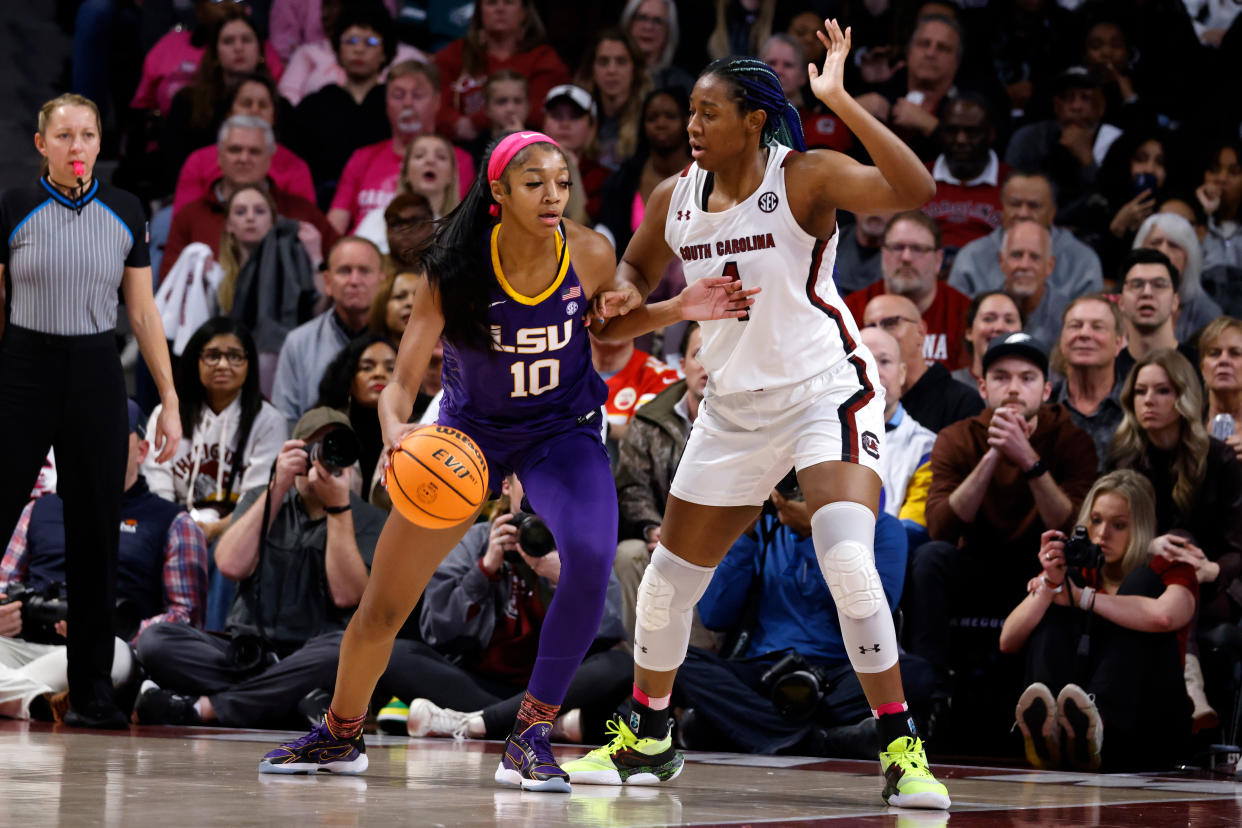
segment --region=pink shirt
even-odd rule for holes
[[[210,144],[191,153],[182,167],[176,185],[173,208],[174,213],[187,204],[205,196],[213,183],[222,176],[218,161],[218,148]],[[282,145],[278,144],[270,165],[269,176],[278,189],[301,197],[313,203],[316,199],[311,173],[306,162]]]
[[[280,94],[296,106],[306,96],[328,85],[343,85],[346,79],[345,72],[331,46],[330,40],[325,39],[301,45],[293,53],[278,86]],[[428,59],[422,51],[401,42],[398,46],[393,65],[410,59],[425,63]],[[388,70],[386,66],[380,75],[380,82],[386,81]]]
[[[275,47],[281,58],[287,60],[298,46],[327,38],[321,23],[322,0],[274,0],[271,7],[269,19],[270,41]],[[384,4],[395,19],[397,13],[397,0],[384,0]]]
[[[143,70],[139,85],[130,105],[137,109],[155,109],[165,113],[169,110],[173,97],[181,88],[190,85],[204,50],[191,44],[191,31],[177,28],[160,38],[144,59]],[[283,72],[283,63],[270,41],[265,44],[264,59],[274,79],[279,80]]]
[[[402,156],[394,151],[391,139],[358,149],[352,154],[343,171],[330,209],[348,210],[350,217],[349,225],[352,229],[371,211],[385,208],[395,195],[399,181]],[[474,166],[470,155],[458,147],[453,147],[458,169],[460,192],[464,194],[474,176]]]

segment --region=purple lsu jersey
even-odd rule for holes
[[[493,344],[487,352],[446,341],[444,345],[442,413],[484,432],[499,433],[507,439],[548,435],[576,425],[579,418],[600,408],[607,397],[607,387],[593,367],[585,316],[589,304],[573,267],[563,238],[558,231],[556,244],[559,266],[553,284],[536,296],[524,296],[513,289],[502,272],[497,246],[499,225],[494,226],[490,241],[492,268],[488,318]]]

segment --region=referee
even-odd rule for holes
[[[0,257],[5,309],[0,358],[0,538],[10,538],[50,446],[55,448],[59,494],[65,505],[68,677],[71,709],[65,722],[75,726],[125,728],[129,718],[115,706],[111,682],[114,596],[128,430],[126,393],[114,336],[119,290],[123,291],[132,328],[159,389],[163,407],[154,438],[160,462],[171,458],[182,436],[165,335],[154,301],[144,214],[137,198],[92,178],[102,136],[97,105],[83,96],[66,94],[41,107],[34,143],[43,158],[41,179],[31,185],[10,190],[0,197]]]

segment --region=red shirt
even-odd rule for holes
[[[936,221],[941,229],[944,248],[952,254],[969,242],[987,235],[1002,225],[1000,191],[1012,168],[998,160],[992,151],[989,164],[978,178],[965,182],[956,179],[949,171],[943,155],[939,156],[934,163],[927,165],[937,185],[936,194],[921,210]]]
[[[606,410],[609,423],[613,425],[624,425],[629,423],[638,407],[644,404],[679,379],[677,371],[646,353],[636,348],[628,363],[616,374],[607,380],[609,394],[606,403]]]
[[[817,112],[810,109],[799,109],[798,113],[801,123],[807,148],[828,148],[843,152],[850,150],[854,144],[853,137],[849,130],[837,116],[829,112]]]
[[[217,146],[213,144],[196,150],[189,155],[180,172],[175,190],[173,210],[178,211],[191,202],[206,195],[221,176]],[[278,144],[271,160],[269,175],[275,187],[313,202],[316,197],[310,171],[305,161],[282,145]]]
[[[435,61],[440,70],[442,99],[437,120],[437,131],[450,137],[454,135],[453,125],[463,115],[469,117],[477,130],[483,131],[488,125],[483,89],[487,76],[501,69],[514,69],[528,80],[529,123],[541,124],[543,120],[543,102],[549,90],[557,85],[571,82],[569,72],[554,49],[546,44],[537,46],[528,51],[517,53],[505,60],[497,60],[489,55],[486,71],[478,76],[465,75],[463,68],[464,40],[460,39],[451,43],[435,55]]]
[[[971,299],[944,281],[939,279],[934,300],[922,316],[927,328],[924,344],[924,358],[928,365],[938,362],[951,371],[961,367],[963,356],[962,344],[966,327],[965,318]],[[845,302],[861,326],[865,305],[874,297],[886,294],[885,284],[881,279],[866,288],[854,292],[845,297]]]
[[[343,209],[350,213],[349,227],[354,228],[371,211],[386,208],[398,190],[403,155],[395,152],[391,139],[362,147],[353,152],[342,173],[330,209]],[[459,179],[459,194],[466,193],[474,177],[474,165],[471,156],[455,144],[453,148]]]
[[[508,603],[497,617],[492,637],[473,669],[480,673],[516,683],[528,682],[535,664],[543,621],[547,611],[540,598],[537,586],[521,577],[515,567],[506,565],[497,576],[510,578],[510,597]]]

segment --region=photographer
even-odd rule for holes
[[[128,401],[128,458],[125,472],[116,591],[115,638],[111,669],[113,687],[119,687],[132,678],[135,669],[130,644],[152,626],[164,622],[179,627],[202,626],[206,595],[207,555],[205,537],[188,512],[151,492],[139,470],[151,447],[144,437],[144,418],[136,402]],[[0,636],[0,716],[15,718],[61,719],[67,701],[67,604],[64,595],[66,561],[64,503],[51,493],[26,505],[0,566]],[[129,721],[121,714],[115,720],[95,725],[124,729]],[[69,723],[82,724],[73,713]]]
[[[540,519],[510,506],[523,503],[523,488],[514,474],[504,480],[495,519],[473,525],[436,570],[424,594],[421,629],[425,642],[439,652],[427,653],[424,645],[400,641],[381,684],[401,700],[411,699],[408,730],[412,736],[459,734],[473,738],[500,739],[508,734],[533,669],[545,616],[560,577],[561,559],[550,533]],[[603,618],[590,650],[571,681],[552,737],[567,741],[601,741],[605,722],[630,691],[633,662],[625,652],[613,647],[626,636],[621,619],[620,587],[615,574],[610,576]],[[407,666],[402,649],[424,652],[414,670]]]
[[[220,572],[239,585],[228,619],[226,637],[167,623],[150,628],[139,643],[138,656],[156,684],[145,684],[135,709],[142,724],[195,724],[215,722],[234,727],[285,726],[309,691],[332,687],[341,635],[362,593],[385,514],[361,500],[355,492],[357,445],[345,414],[331,409],[315,408],[303,415],[277,458],[269,487],[245,492],[214,552]],[[270,515],[265,533],[262,525],[264,514]]]
[[[1054,529],[1042,533],[1038,560],[1043,571],[1029,581],[1027,597],[1008,615],[1001,632],[1000,648],[1011,654],[1026,648],[1027,686],[1017,705],[1017,722],[1025,740],[1028,760],[1037,767],[1054,766],[1062,759],[1079,770],[1097,770],[1103,761],[1112,769],[1151,770],[1171,767],[1190,733],[1191,706],[1183,682],[1182,663],[1189,626],[1196,609],[1198,586],[1194,566],[1165,554],[1171,536],[1155,537],[1155,493],[1147,479],[1132,470],[1118,470],[1099,478],[1085,498],[1073,539]],[[1108,729],[1108,753],[1103,755],[1105,723]]]
[[[753,528],[734,542],[697,607],[708,628],[741,633],[732,648],[739,657],[731,659],[691,646],[673,690],[673,707],[694,710],[682,715],[682,739],[687,748],[723,749],[765,754],[794,750],[822,755],[871,757],[879,747],[871,711],[845,651],[835,604],[822,575],[812,540],[809,511],[791,474],[781,483]],[[904,583],[907,547],[904,528],[898,519],[882,512],[876,523],[875,561],[890,609],[897,607]],[[930,694],[931,674],[925,660],[902,654],[901,676],[910,704],[919,705]],[[804,677],[803,687],[816,687],[800,710],[791,702],[803,697],[793,685]],[[805,674],[790,681],[790,673],[800,670]]]

